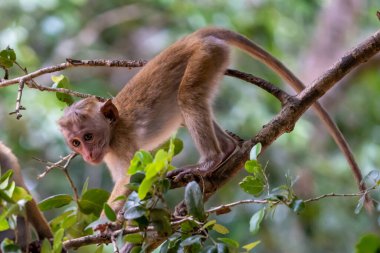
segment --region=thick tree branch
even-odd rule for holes
[[[84,66],[126,67],[128,68],[141,67],[146,64],[146,61],[141,60],[137,61],[119,60],[81,60],[67,59],[67,62],[54,66],[43,68],[32,73],[13,79],[0,82],[0,88],[3,87],[18,83],[22,80],[32,80],[36,77],[45,74],[60,71],[71,67]],[[338,146],[346,158],[354,174],[360,190],[365,191],[364,185],[360,184],[362,177],[359,167],[356,162],[349,146],[344,137],[334,122],[323,107],[317,102],[315,101],[314,108]],[[280,102],[284,105],[288,99],[289,95],[277,87],[262,79],[249,74],[234,70],[228,69],[225,74],[228,75],[233,76],[254,84],[270,93],[281,101]],[[38,89],[42,91],[60,92],[83,98],[91,95],[89,94],[84,94],[61,88],[53,88],[37,85],[34,81],[34,85],[28,87]],[[305,87],[299,79],[297,83],[290,83],[294,89],[300,92]]]

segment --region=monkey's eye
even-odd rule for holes
[[[93,138],[93,134],[89,133],[86,133],[84,136],[84,140],[87,141],[91,141]]]
[[[72,145],[75,147],[81,146],[79,145],[81,144],[79,140],[75,139],[73,140],[72,141]]]

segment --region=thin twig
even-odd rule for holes
[[[61,170],[64,172],[64,173],[69,182],[71,187],[73,190],[74,194],[74,198],[75,202],[77,202],[79,198],[78,192],[76,187],[67,169],[68,168],[65,168]]]
[[[16,102],[16,106],[15,111],[9,113],[10,115],[15,114],[16,114],[16,119],[20,120],[19,119],[23,116],[22,115],[20,112],[21,110],[25,110],[26,108],[21,105],[21,100],[24,87],[25,81],[25,79],[21,79],[19,85],[17,96]]]
[[[114,253],[119,253],[119,250],[117,244],[115,236],[116,237],[113,233],[111,236],[111,241],[113,245],[113,247]]]
[[[41,179],[42,178],[54,168],[66,169],[70,162],[77,154],[73,152],[64,157],[63,157],[58,161],[54,163],[37,158],[33,158],[36,160],[47,165],[45,171],[39,175],[38,175],[37,179]]]
[[[281,89],[277,87],[271,83],[263,79],[253,75],[236,70],[232,69],[228,69],[225,71],[225,75],[238,78],[245,81],[253,84],[261,88],[269,93],[278,99],[281,103],[283,105],[287,102],[290,96],[290,95]]]
[[[62,170],[69,182],[72,189],[73,189],[75,202],[79,199],[78,191],[69,173],[67,168],[71,161],[77,154],[73,152],[66,156],[62,158],[58,161],[54,163],[47,161],[42,160],[38,158],[33,158],[38,161],[47,165],[44,172],[39,175],[38,175],[37,179],[40,179],[45,176],[54,168],[58,168]]]
[[[216,207],[214,207],[206,211],[206,212],[211,213],[217,213],[221,212],[226,213],[223,211],[229,211],[230,208],[236,206],[244,204],[267,204],[270,202],[275,202],[277,201],[255,199],[245,199],[247,200],[242,200],[234,202],[228,204],[224,204]]]
[[[305,203],[307,203],[317,201],[324,198],[333,197],[358,197],[362,196],[367,193],[360,192],[358,193],[344,194],[330,193],[326,194],[313,198],[308,199],[303,201]]]
[[[20,77],[0,82],[0,88],[4,87],[18,83],[21,78],[27,80],[31,80],[36,77],[46,74],[61,71],[73,67],[122,67],[132,69],[130,68],[142,67],[148,62],[144,60],[106,60],[100,59],[88,60],[84,60],[72,59],[68,58],[65,63],[63,63],[53,66],[42,68],[38,70]],[[285,102],[289,95],[269,82],[265,80],[247,73],[231,69],[227,69],[225,73],[227,75],[232,76],[253,84],[265,90],[277,98],[283,103]],[[33,81],[33,86],[28,86],[29,88],[33,88],[37,89],[41,91],[58,92],[67,94],[83,98],[91,96],[90,94],[85,94],[61,88],[53,88],[39,85]],[[21,69],[25,70],[20,66]]]

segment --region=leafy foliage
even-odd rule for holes
[[[16,224],[16,215],[23,215],[23,211],[26,203],[33,198],[28,194],[26,190],[20,187],[16,186],[14,181],[12,180],[13,170],[9,170],[1,176],[0,179],[0,208],[3,210],[0,214],[0,232],[9,229],[15,229],[14,224]],[[10,241],[4,243],[4,247],[10,247],[11,243]]]
[[[376,253],[380,251],[380,239],[379,235],[373,234],[366,234],[361,237],[356,245],[355,249],[355,253]]]
[[[53,83],[52,87],[54,88],[58,88],[71,89],[71,85],[69,80],[68,77],[67,77],[63,75],[58,75],[60,76],[52,76],[51,78],[54,83]],[[63,102],[69,106],[72,104],[73,104],[74,100],[72,96],[64,93],[59,93],[58,91],[56,94],[57,99],[62,102]]]
[[[14,50],[8,47],[8,48],[5,49],[0,51],[0,67],[6,69],[11,68],[16,61],[16,54]]]

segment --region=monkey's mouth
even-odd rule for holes
[[[100,154],[84,157],[84,160],[89,163],[93,165],[96,165],[102,162],[103,160],[103,155],[101,152]]]

